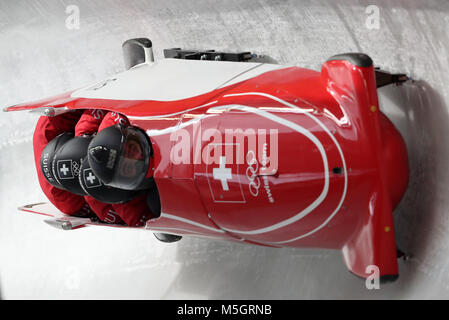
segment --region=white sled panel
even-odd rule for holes
[[[126,100],[141,100],[172,101],[185,99],[207,93],[218,88],[254,77],[269,71],[286,67],[280,65],[249,62],[236,62],[174,59],[163,59],[152,63],[140,64],[124,72],[83,88],[72,93],[71,97],[77,97],[97,99]]]

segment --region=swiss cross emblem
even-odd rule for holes
[[[214,168],[213,171],[213,178],[221,181],[223,191],[229,191],[228,182],[227,184],[228,179],[232,179],[232,169],[230,168],[226,168],[226,157],[220,157],[220,163],[219,168]]]
[[[206,164],[206,176],[211,195],[214,202],[244,203],[245,199],[239,176],[242,164],[233,163],[232,155],[228,157],[226,154],[222,154],[217,160],[209,164]],[[206,148],[212,147],[216,147],[216,145],[209,144]],[[234,148],[237,145],[233,145]]]
[[[83,177],[85,185],[87,188],[91,188],[98,187],[102,185],[101,181],[94,175],[92,169],[88,168],[90,169],[84,169],[83,172]]]
[[[58,161],[57,162],[57,172],[59,179],[72,179],[74,178],[72,165],[72,161],[70,160],[60,160]]]

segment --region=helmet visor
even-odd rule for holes
[[[143,132],[131,127],[127,127],[123,132],[124,140],[115,170],[114,177],[109,185],[122,189],[133,190],[139,186],[145,178],[146,174],[148,170],[150,149],[148,142],[148,139]]]

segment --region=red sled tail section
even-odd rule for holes
[[[407,155],[404,142],[390,121],[379,110],[375,75],[372,61],[367,55],[354,53],[332,56],[322,67],[322,80],[327,90],[343,109],[347,110],[353,126],[363,128],[363,139],[370,145],[369,153],[365,158],[366,164],[374,173],[374,183],[365,212],[361,212],[360,226],[356,228],[351,238],[343,245],[342,250],[345,263],[351,272],[363,278],[370,276],[373,266],[378,268],[381,280],[390,281],[396,279],[398,274],[397,251],[395,240],[393,217],[394,206],[398,203],[406,187],[408,180],[408,168]]]

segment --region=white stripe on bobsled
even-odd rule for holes
[[[277,242],[269,242],[269,244],[281,244],[295,241],[300,239],[311,235],[321,229],[328,224],[330,220],[334,217],[341,207],[343,203],[346,196],[348,180],[347,174],[347,170],[345,158],[340,145],[333,135],[325,125],[318,119],[309,112],[304,112],[304,114],[314,120],[329,136],[332,140],[336,146],[340,155],[343,164],[344,178],[345,179],[344,188],[340,201],[336,208],[330,215],[321,225],[307,233],[296,237],[291,239],[286,240]],[[250,231],[245,231],[233,230],[222,228],[225,230],[242,234],[256,234],[263,233],[276,230],[299,220],[300,218],[295,220],[291,218],[284,221],[291,221],[287,224],[283,223],[278,223],[266,228]],[[272,95],[260,92],[249,92],[245,93],[229,94],[223,97],[251,95],[258,95],[267,97],[271,99],[279,102],[289,107],[294,109],[301,110],[298,106],[294,105]],[[301,99],[301,101],[312,106],[310,103]],[[262,232],[253,233],[259,230],[264,230]],[[301,212],[294,216],[295,217],[301,215]]]

